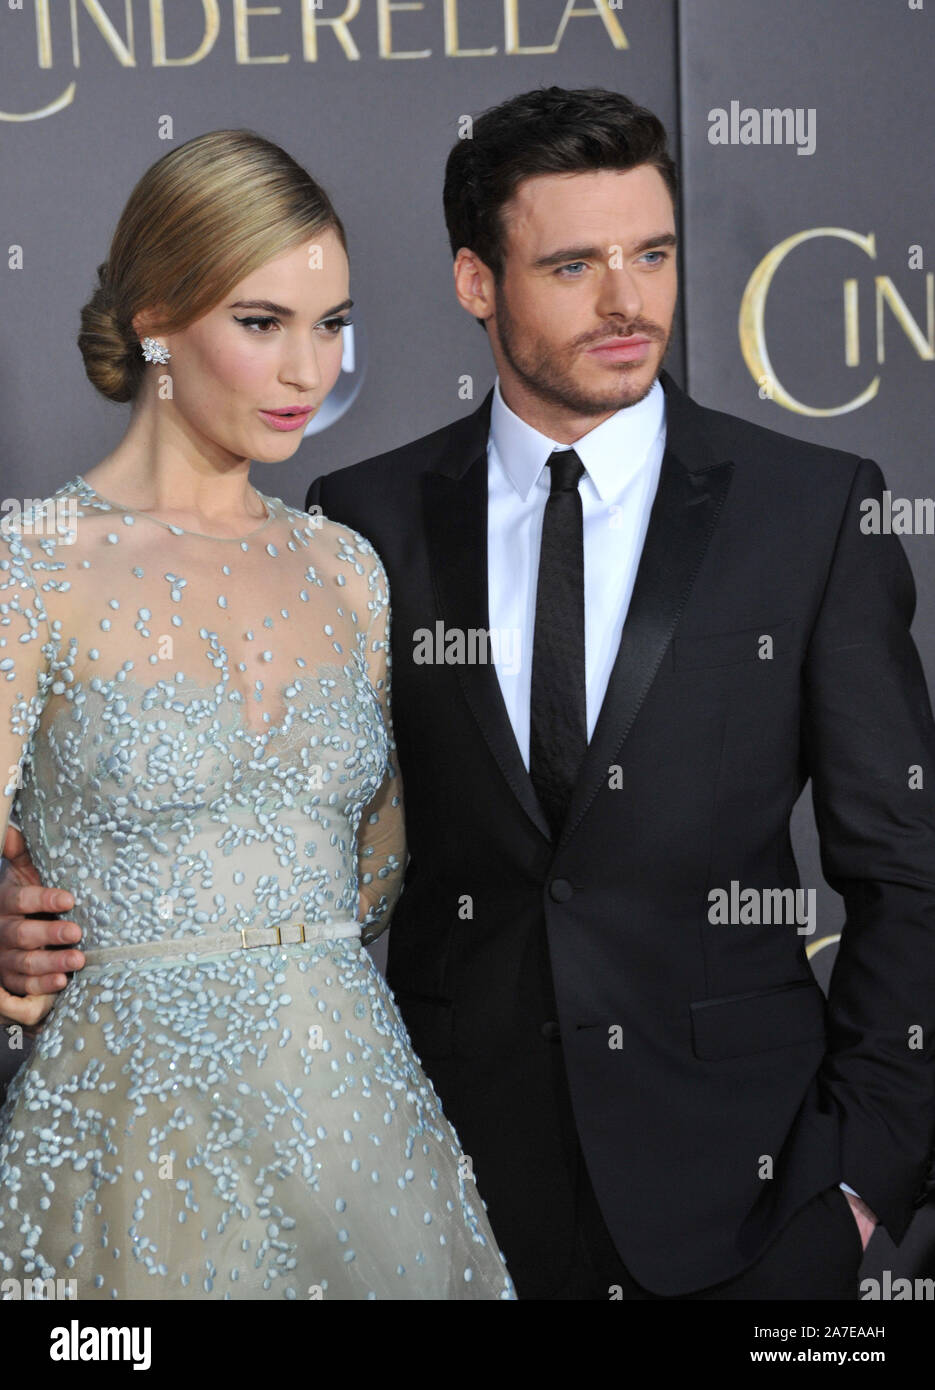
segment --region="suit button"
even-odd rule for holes
[[[557,902],[562,903],[567,901],[572,897],[574,890],[572,884],[567,880],[558,878],[551,881],[549,888],[549,892],[552,899]]]
[[[550,1020],[542,1024],[540,1032],[546,1041],[556,1042],[560,1041],[561,1036],[560,1027],[557,1021]]]

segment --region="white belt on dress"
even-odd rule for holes
[[[109,962],[155,956],[176,958],[191,954],[209,954],[300,944],[317,944],[324,941],[359,937],[363,924],[353,918],[330,918],[322,923],[291,922],[268,928],[254,927],[207,932],[180,938],[176,937],[109,947],[90,948],[84,952],[86,966],[103,965]]]

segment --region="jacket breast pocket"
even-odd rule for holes
[[[817,1041],[826,1037],[826,1006],[824,994],[817,982],[805,980],[766,990],[694,1002],[690,1005],[693,1053],[701,1060],[715,1060],[758,1053],[793,1044]]]
[[[791,648],[792,621],[788,619],[777,622],[765,622],[757,626],[742,629],[696,636],[688,635],[676,637],[673,643],[673,661],[676,669],[689,668],[730,666],[748,662],[768,664],[771,660],[787,655]]]

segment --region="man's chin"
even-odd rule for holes
[[[600,369],[601,379],[595,380],[593,374],[589,374],[589,379],[580,383],[576,392],[581,402],[589,402],[589,413],[598,414],[615,410],[639,403],[650,391],[658,375],[661,364],[636,364],[618,363],[611,369],[604,367]]]

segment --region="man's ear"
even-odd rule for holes
[[[478,321],[483,321],[493,316],[496,305],[496,287],[492,271],[480,257],[468,248],[462,247],[457,252],[453,267],[455,294],[461,306]]]

